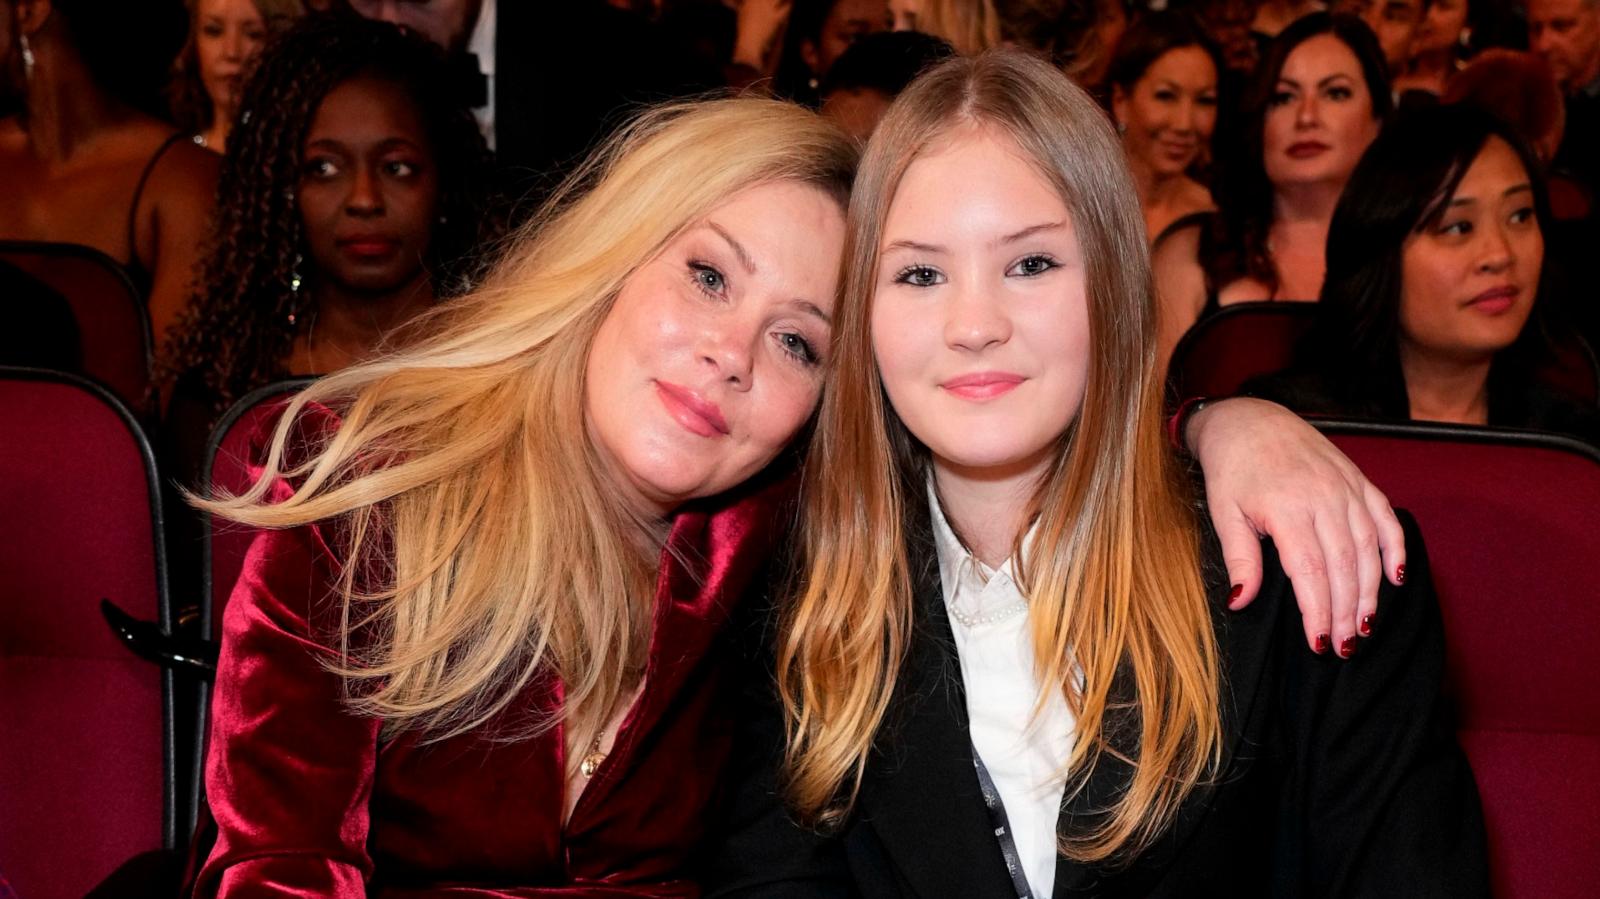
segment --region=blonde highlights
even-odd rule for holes
[[[742,98],[673,105],[644,112],[569,179],[543,211],[514,237],[481,288],[426,315],[403,350],[329,376],[295,397],[276,428],[263,477],[248,493],[199,503],[217,514],[254,526],[287,527],[332,520],[339,524],[343,608],[338,662],[354,710],[383,719],[388,734],[415,729],[438,740],[479,727],[502,711],[535,679],[550,673],[561,680],[565,712],[528,721],[515,737],[563,722],[574,745],[585,745],[631,689],[647,655],[659,544],[648,536],[652,527],[618,501],[587,434],[584,375],[591,342],[624,282],[678,234],[743,189],[789,180],[819,187],[844,204],[857,155],[846,137],[811,113],[780,101]],[[298,421],[311,403],[331,407],[341,421],[301,458]],[[281,475],[296,485],[291,497],[267,503],[271,483]]]
[[[1152,284],[1139,204],[1117,140],[1101,110],[1057,70],[1019,51],[1001,50],[946,62],[924,75],[897,99],[867,146],[851,201],[845,290],[835,334],[836,377],[824,399],[805,474],[804,583],[782,624],[776,667],[790,738],[785,768],[786,795],[802,819],[823,826],[839,824],[850,811],[907,654],[916,612],[905,542],[924,489],[927,456],[888,407],[873,355],[869,322],[882,231],[890,203],[907,168],[930,144],[965,127],[993,128],[1010,136],[1061,196],[1074,222],[1085,263],[1092,346],[1084,402],[1031,502],[1036,536],[1019,579],[1030,598],[1030,620],[1040,682],[1063,693],[1076,719],[1076,741],[1065,767],[1069,796],[1085,787],[1089,771],[1108,757],[1129,762],[1131,778],[1113,803],[1060,836],[1063,853],[1090,862],[1135,855],[1164,830],[1187,793],[1209,776],[1220,753],[1218,654],[1201,576],[1193,511],[1162,432],[1160,382],[1155,368]]]

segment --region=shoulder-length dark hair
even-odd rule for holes
[[[401,85],[420,113],[439,174],[439,203],[426,263],[439,296],[462,292],[480,246],[492,238],[496,217],[488,215],[493,162],[469,108],[455,94],[441,54],[430,42],[390,25],[346,13],[310,14],[268,44],[243,89],[239,114],[221,168],[215,224],[192,301],[175,326],[159,380],[168,384],[182,374],[198,375],[220,409],[250,390],[287,375],[282,365],[296,337],[292,319],[303,313],[311,291],[293,289],[296,278],[314,279],[296,195],[304,143],[317,108],[335,87],[357,76],[370,75]]]
[[[1347,46],[1358,59],[1375,118],[1385,122],[1394,110],[1389,75],[1380,46],[1369,27],[1357,17],[1345,14],[1312,13],[1297,20],[1273,38],[1243,95],[1237,120],[1241,123],[1236,146],[1222,157],[1227,163],[1221,167],[1217,196],[1221,213],[1216,222],[1219,227],[1208,244],[1216,249],[1204,262],[1210,282],[1218,289],[1241,276],[1253,278],[1277,291],[1278,276],[1266,243],[1274,215],[1274,189],[1266,174],[1264,162],[1264,122],[1284,66],[1290,54],[1308,39],[1329,34]]]
[[[1198,47],[1211,59],[1219,78],[1224,69],[1220,50],[1215,42],[1192,15],[1185,11],[1167,10],[1145,14],[1131,24],[1117,43],[1107,73],[1107,84],[1127,92],[1140,80],[1155,62],[1173,50]]]
[[[1359,163],[1339,200],[1331,223],[1326,251],[1326,273],[1314,324],[1300,350],[1304,364],[1329,375],[1329,388],[1346,393],[1344,400],[1380,405],[1404,418],[1406,396],[1399,358],[1404,246],[1411,236],[1439,222],[1463,177],[1491,138],[1498,138],[1514,149],[1532,186],[1536,220],[1542,233],[1548,234],[1552,217],[1538,159],[1515,129],[1469,103],[1418,109],[1387,125]],[[1533,316],[1515,343],[1497,355],[1492,376],[1496,384],[1531,376],[1534,364],[1550,347],[1541,311],[1549,303],[1535,301]],[[1550,265],[1543,266],[1536,296],[1545,295]]]

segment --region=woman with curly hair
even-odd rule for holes
[[[212,421],[235,400],[255,388],[287,376],[325,374],[367,357],[395,330],[441,297],[461,291],[474,249],[488,237],[485,210],[491,159],[469,111],[451,98],[441,59],[432,46],[389,25],[346,14],[306,18],[269,46],[243,93],[240,120],[223,163],[216,225],[196,294],[168,340],[161,369],[162,387],[173,390],[168,423],[201,439]]]
[[[293,22],[304,10],[299,0],[189,0],[190,26],[187,40],[174,65],[173,78],[167,93],[173,120],[201,146],[223,153],[237,113],[242,82],[267,40]]]

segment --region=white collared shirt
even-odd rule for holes
[[[962,673],[972,742],[1000,794],[1027,880],[1036,898],[1052,895],[1057,855],[1056,831],[1065,784],[1061,776],[1074,742],[1075,721],[1060,690],[1051,690],[1037,720],[1032,715],[1040,692],[1025,598],[1014,579],[1011,559],[998,570],[991,569],[965,549],[945,518],[930,479],[929,500],[942,586]],[[995,619],[968,626],[965,620]],[[1006,615],[1021,602],[1025,607]],[[1023,546],[1031,545],[1031,531]]]
[[[491,151],[496,150],[495,127],[495,69],[497,18],[497,0],[487,0],[482,5],[467,47],[467,51],[477,56],[479,68],[485,79],[487,103],[483,106],[471,110]]]

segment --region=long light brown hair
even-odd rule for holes
[[[586,745],[630,687],[628,672],[643,668],[658,559],[643,522],[617,499],[585,427],[585,370],[592,339],[625,281],[678,234],[739,192],[759,184],[788,181],[818,186],[844,204],[857,154],[846,137],[813,113],[780,101],[745,98],[674,105],[645,112],[567,182],[542,216],[525,227],[481,288],[422,317],[414,331],[426,335],[398,353],[327,376],[294,399],[277,427],[262,480],[242,496],[201,503],[217,514],[255,526],[284,527],[335,519],[350,559],[342,574],[341,670],[354,709],[384,719],[386,733],[416,729],[437,740],[478,727],[502,710],[537,676],[553,672],[564,685],[565,725],[573,745]],[[296,458],[297,418],[309,403],[323,403],[340,415],[338,430],[303,461]],[[297,486],[291,498],[266,504],[270,482],[282,475]],[[555,724],[549,719],[534,722],[532,733]]]
[[[1076,719],[1076,742],[1064,769],[1070,795],[1084,787],[1089,772],[1108,754],[1131,763],[1131,780],[1115,802],[1078,831],[1061,835],[1062,851],[1082,861],[1135,855],[1163,830],[1188,792],[1210,775],[1220,752],[1218,653],[1200,570],[1194,514],[1163,435],[1160,382],[1155,369],[1153,290],[1139,204],[1116,137],[1099,107],[1058,70],[1020,51],[1001,50],[948,61],[925,74],[897,99],[867,146],[850,206],[845,292],[835,333],[837,371],[823,402],[805,473],[804,582],[782,623],[776,669],[790,730],[784,785],[800,818],[823,827],[842,823],[854,802],[879,729],[889,713],[917,615],[907,545],[917,504],[926,502],[927,455],[888,405],[872,350],[869,325],[883,226],[899,183],[918,153],[955,130],[980,125],[1007,133],[1059,193],[1072,218],[1085,261],[1092,349],[1083,404],[1031,499],[1032,550],[1022,559],[1019,534],[1012,552],[1027,596],[1039,681],[1062,692]]]

